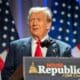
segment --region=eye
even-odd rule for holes
[[[35,20],[32,18],[28,20],[31,22]]]

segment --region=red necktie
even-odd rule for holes
[[[37,42],[37,46],[35,50],[35,57],[42,57],[42,52],[40,46],[41,46],[40,42],[41,43],[39,39]]]

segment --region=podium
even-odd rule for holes
[[[39,58],[25,57],[23,59],[23,64],[20,65],[15,72],[11,77],[10,80],[21,80],[22,77],[24,77],[24,80],[79,80],[80,78],[80,59],[78,59],[74,58],[76,59],[64,57],[53,57]]]
[[[10,80],[24,80],[22,79],[23,77],[23,64],[20,64],[16,70],[13,74],[9,79]]]

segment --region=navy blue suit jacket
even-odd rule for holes
[[[23,39],[22,39],[15,41],[12,42],[10,47],[9,52],[7,56],[6,63],[5,61],[5,66],[2,72],[2,80],[8,80],[8,79],[14,72],[19,65],[23,63],[22,62],[23,56],[29,56],[30,58],[31,54],[31,41],[32,41],[31,37]],[[71,56],[71,52],[70,47],[69,45],[61,41],[50,38],[53,42],[53,44],[52,44],[48,47],[46,57],[70,57]]]

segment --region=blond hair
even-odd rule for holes
[[[52,15],[51,10],[47,7],[34,7],[30,8],[28,15],[28,20],[30,16],[32,13],[42,12],[46,15],[47,15],[49,20],[51,21],[52,19]]]

